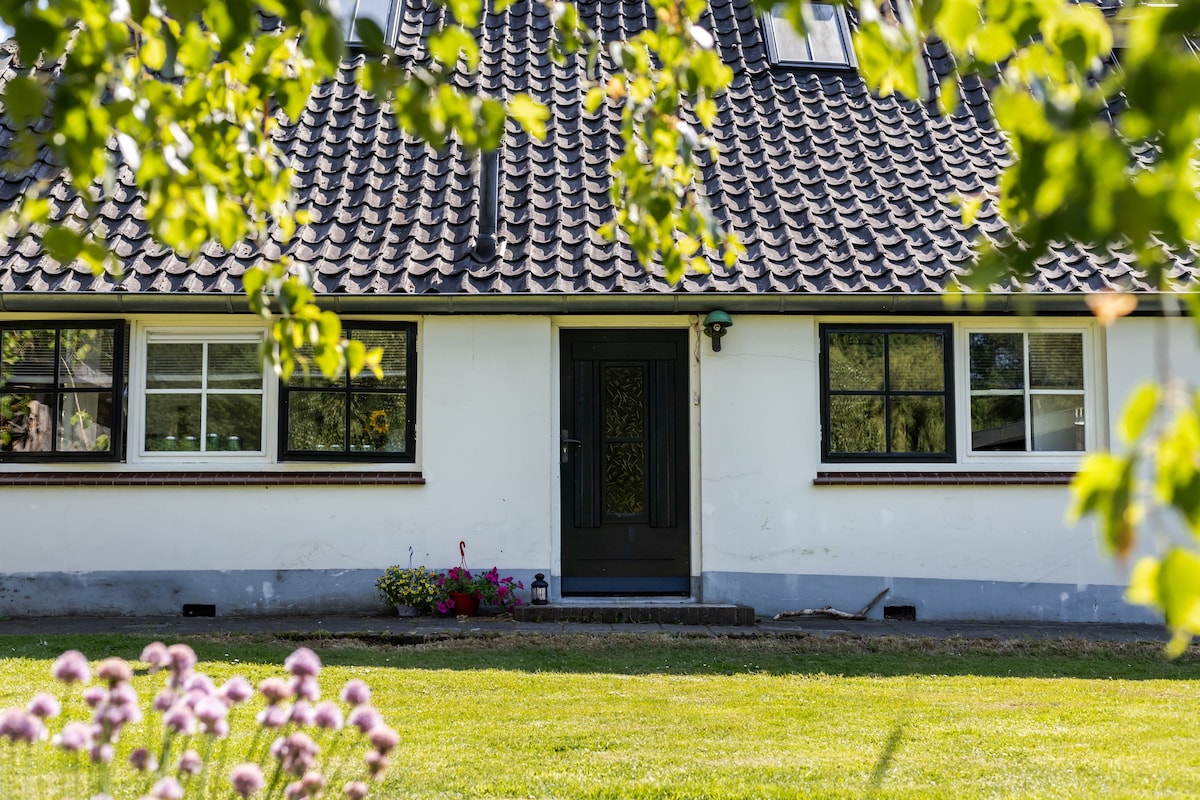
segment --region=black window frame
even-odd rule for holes
[[[830,3],[814,3],[814,5],[827,6],[833,10],[840,39],[846,58],[845,62],[820,61],[809,59],[784,58],[781,53],[775,29],[776,21],[771,10],[760,15],[760,23],[763,31],[764,43],[769,63],[773,67],[785,69],[801,69],[815,71],[853,71],[857,69],[857,59],[853,46],[852,31],[845,10],[842,5]],[[780,20],[780,24],[791,24],[784,20]]]
[[[954,463],[957,459],[954,366],[954,329],[952,324],[917,324],[907,325],[830,323],[820,325],[820,404],[822,461],[826,463]],[[889,377],[885,369],[885,385],[883,390],[847,390],[831,391],[829,387],[829,368],[830,336],[839,333],[872,333],[893,334],[940,333],[945,343],[943,362],[943,387],[941,391],[891,391],[888,387]],[[878,453],[831,453],[831,430],[830,397],[842,395],[875,395],[884,397],[884,441],[890,448],[891,434],[889,399],[893,395],[914,396],[940,396],[944,398],[945,453],[886,452]],[[888,345],[885,338],[885,366]]]
[[[294,387],[281,381],[279,389],[278,461],[286,462],[416,463],[417,365],[417,326],[415,322],[378,323],[374,322],[360,323],[343,321],[343,334],[348,340],[356,331],[403,331],[407,332],[406,351],[407,375],[405,389],[375,389],[352,386],[349,373],[342,375],[340,387]],[[292,395],[302,393],[343,393],[346,399],[346,412],[343,429],[343,446],[341,450],[289,450],[288,430],[289,409]],[[356,394],[405,395],[405,452],[373,451],[354,451],[349,449],[352,397]]]
[[[107,452],[67,451],[54,450],[37,452],[0,450],[0,462],[52,462],[56,463],[77,462],[110,463],[123,461],[125,452],[125,408],[128,361],[127,340],[127,323],[123,320],[30,320],[0,323],[0,332],[16,330],[55,331],[55,370],[53,388],[41,393],[51,394],[55,397],[51,439],[54,448],[58,448],[61,395],[81,391],[91,394],[111,394],[111,414],[108,423],[111,446]],[[59,355],[62,346],[61,333],[65,330],[110,330],[113,336],[113,346],[111,372],[112,387],[83,388],[62,386],[59,377]],[[5,393],[6,386],[0,383],[0,394]]]

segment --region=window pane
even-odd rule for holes
[[[354,331],[351,336],[355,340],[362,341],[368,350],[378,347],[383,347],[383,358],[381,364],[384,374],[383,380],[379,380],[368,370],[364,370],[350,382],[353,386],[370,388],[381,387],[402,389],[407,388],[408,370],[408,332],[404,330],[373,330],[371,331]]]
[[[111,387],[113,383],[114,351],[114,332],[110,329],[69,329],[61,331],[61,353],[63,372],[60,378],[64,387],[80,386]]]
[[[155,394],[146,396],[146,427],[145,448],[151,451],[199,451],[201,395],[197,394]]]
[[[884,333],[831,333],[828,338],[829,391],[868,390],[882,391],[884,387]]]
[[[58,435],[58,451],[111,452],[111,430],[107,423],[113,418],[112,394],[108,392],[88,392],[78,391],[60,395],[62,404]]]
[[[1069,451],[1076,452],[1085,450],[1085,425],[1083,395],[1032,395],[1031,400],[1033,451]]]
[[[261,389],[262,385],[261,367],[257,354],[257,344],[252,342],[240,342],[238,343],[213,343],[208,345],[208,388],[213,389]]]
[[[605,447],[604,508],[607,515],[624,515],[643,514],[646,509],[647,486],[645,462],[645,446],[643,442],[607,442]]]
[[[1074,333],[1030,333],[1029,337],[1030,383],[1032,388],[1083,389],[1083,354],[1082,335]]]
[[[366,18],[373,20],[384,33],[386,38],[388,31],[388,19],[392,0],[358,0],[355,20]],[[356,28],[348,31],[348,41],[358,41],[360,38]]]
[[[945,453],[947,449],[945,422],[946,416],[945,401],[943,397],[909,396],[892,397],[890,406],[891,420],[891,453]]]
[[[378,394],[359,394],[352,397],[351,450],[397,453],[406,453],[407,413],[407,399],[406,395]]]
[[[28,452],[33,453],[52,452],[53,439],[52,418],[54,394],[0,394],[0,452]]]
[[[346,409],[344,394],[337,393],[292,391],[289,396],[287,428],[288,432],[287,449],[297,451],[341,450],[343,446]]]
[[[808,44],[804,36],[800,35],[789,21],[783,17],[784,6],[778,5],[773,7],[767,20],[771,28],[771,32],[778,60],[786,62],[805,62],[811,60]]]
[[[2,335],[3,366],[0,375],[4,386],[36,389],[53,387],[55,379],[55,364],[54,357],[56,332],[52,330],[3,330]]]
[[[1024,334],[972,333],[970,337],[970,357],[971,389],[1024,389]]]
[[[988,396],[972,397],[971,404],[972,450],[979,451],[1026,451],[1025,434],[1024,401],[1022,394],[1014,396]]]
[[[198,343],[152,343],[147,345],[147,389],[200,388],[203,344]]]
[[[889,388],[893,391],[940,391],[944,390],[945,364],[945,334],[929,332],[908,334],[890,334],[889,339]]]
[[[810,6],[811,15],[808,31],[808,40],[812,61],[821,63],[848,64],[849,59],[845,42],[843,38],[835,8],[830,4],[815,3]]]
[[[207,419],[205,440],[203,444],[204,450],[209,452],[228,451],[260,451],[262,447],[261,427],[262,411],[262,396],[255,394],[209,394],[207,401]]]
[[[882,453],[886,451],[883,397],[873,396],[829,396],[830,412],[830,453]]]

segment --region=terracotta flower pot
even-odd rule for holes
[[[463,593],[451,592],[448,596],[453,600],[454,606],[449,613],[454,616],[476,616],[479,606],[479,600],[476,595]]]

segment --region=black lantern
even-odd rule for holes
[[[535,573],[535,579],[530,583],[531,601],[533,605],[548,605],[549,585],[543,573]]]

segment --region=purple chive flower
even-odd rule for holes
[[[312,706],[303,700],[295,702],[290,716],[290,720],[297,725],[303,727],[312,725],[314,722],[314,710]]]
[[[182,688],[185,692],[205,696],[215,693],[215,686],[212,680],[206,675],[199,673],[194,673],[185,678],[182,684]]]
[[[75,682],[86,683],[91,680],[91,674],[87,659],[78,650],[68,650],[58,657],[52,666],[51,673],[53,677],[65,683],[71,683]]]
[[[369,792],[369,786],[365,782],[357,781],[345,783],[343,791],[348,800],[364,800]]]
[[[247,797],[261,790],[264,784],[264,776],[258,765],[253,763],[243,763],[233,769],[229,779],[235,793],[242,797]]]
[[[308,771],[302,777],[301,782],[304,788],[309,795],[315,796],[323,790],[326,784],[326,779],[321,773],[314,771]]]
[[[309,800],[301,781],[295,781],[286,785],[284,789],[284,796],[285,800]]]
[[[281,705],[275,704],[268,706],[257,714],[256,721],[261,727],[269,729],[275,729],[283,726],[288,721],[289,713],[289,709]]]
[[[161,779],[153,785],[149,793],[150,796],[159,800],[181,800],[184,796],[184,790],[182,786],[176,778],[169,776]]]
[[[284,666],[293,676],[302,678],[307,677],[315,677],[320,673],[321,663],[319,658],[310,648],[300,647],[285,659]]]
[[[229,703],[234,705],[243,703],[250,699],[253,695],[253,688],[246,679],[241,676],[235,676],[225,683],[220,689],[220,693]]]
[[[163,724],[172,732],[178,734],[191,734],[196,732],[197,726],[195,716],[190,708],[182,704],[176,704],[163,715]]]
[[[112,745],[107,743],[93,745],[89,752],[91,759],[94,763],[101,763],[108,764],[113,760],[114,754],[114,749]]]
[[[90,725],[80,722],[70,722],[65,725],[60,733],[54,736],[52,744],[67,752],[77,752],[93,748],[93,733]]]
[[[103,687],[95,686],[86,688],[82,695],[85,702],[90,708],[95,708],[108,699],[108,693]]]
[[[171,688],[164,688],[157,693],[153,702],[153,706],[154,710],[161,713],[166,711],[172,707],[176,700],[176,694]]]
[[[108,702],[113,705],[120,706],[128,706],[139,707],[139,699],[135,689],[129,683],[120,683],[111,689],[108,696]]]
[[[358,706],[369,702],[371,694],[369,686],[363,681],[359,679],[352,679],[345,684],[340,694],[340,699],[349,705],[354,706]]]
[[[314,702],[320,699],[320,688],[316,679],[308,676],[298,676],[292,678],[290,682],[290,688],[294,696],[298,698],[302,698]]]
[[[106,658],[97,668],[96,675],[102,680],[107,681],[110,685],[114,685],[131,680],[133,676],[132,669],[125,660],[114,657]]]
[[[157,768],[157,760],[146,748],[137,748],[131,752],[129,759],[129,764],[136,770],[140,772],[154,772]]]
[[[27,707],[28,712],[34,716],[43,719],[57,717],[61,711],[61,706],[57,698],[45,692],[34,695]]]
[[[364,758],[368,771],[373,777],[377,777],[388,768],[389,762],[386,756],[377,750],[370,750],[365,754]]]
[[[147,663],[150,667],[152,672],[156,671],[166,666],[170,663],[170,658],[167,647],[161,642],[156,641],[149,644],[143,649],[139,659],[142,663]]]
[[[7,738],[12,742],[24,742],[29,744],[46,737],[46,730],[40,719],[17,708],[10,708],[0,714],[0,738]]]
[[[301,775],[312,767],[319,749],[313,740],[306,734],[302,732],[294,732],[286,737],[277,739],[272,745],[270,749],[271,754],[281,762],[281,766],[284,771],[294,775]]]
[[[395,748],[399,741],[399,734],[393,729],[385,725],[379,725],[368,731],[368,739],[372,745],[380,752],[385,755]]]
[[[197,664],[198,660],[194,651],[191,647],[184,644],[174,644],[167,648],[168,660],[169,669],[178,674],[183,675],[190,672],[193,667]]]
[[[345,724],[358,728],[364,734],[382,723],[382,718],[378,711],[371,706],[367,705],[360,705],[350,711]]]
[[[329,701],[325,701],[318,704],[314,710],[313,717],[313,723],[319,728],[327,730],[340,730],[344,724],[344,720],[342,711],[340,707],[334,703]]]
[[[215,696],[207,696],[200,699],[194,707],[194,713],[206,732],[213,732],[218,723],[224,721],[228,713],[228,709],[223,700]]]
[[[186,774],[199,774],[203,766],[203,762],[199,754],[196,750],[190,749],[180,755],[176,765],[179,772]]]
[[[260,682],[258,690],[271,705],[279,702],[292,696],[292,692],[286,681],[278,677],[269,677]]]

